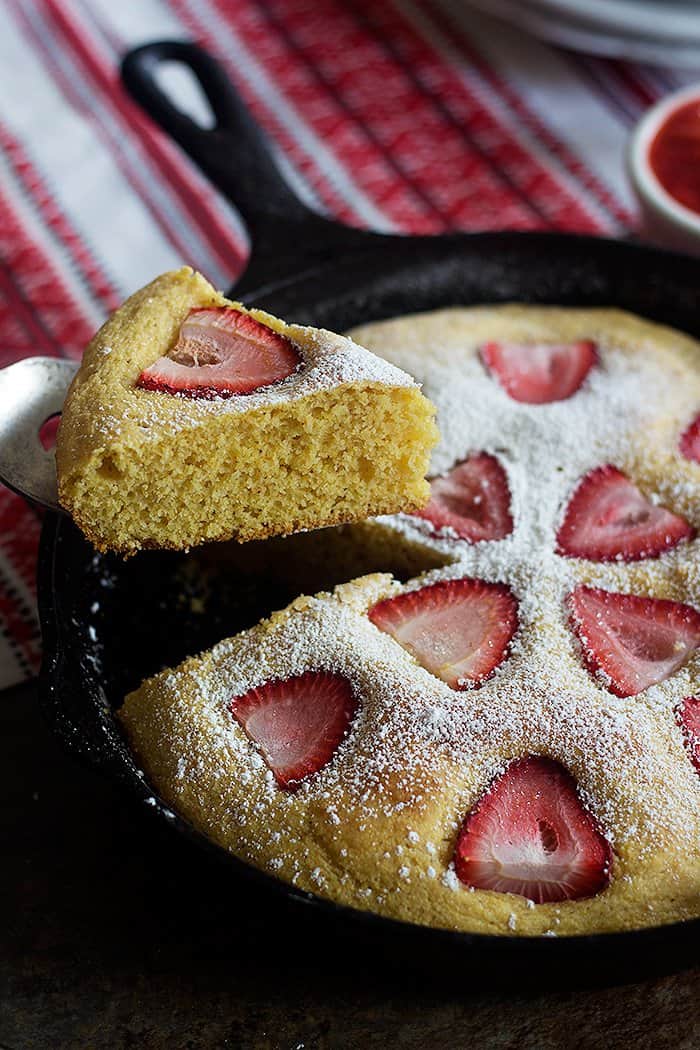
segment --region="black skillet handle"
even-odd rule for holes
[[[254,121],[219,62],[199,46],[188,42],[167,41],[148,44],[132,50],[123,59],[121,71],[124,84],[131,95],[142,107],[185,151],[240,212],[251,235],[251,259],[242,283],[249,289],[273,285],[284,279],[298,276],[301,268],[331,259],[338,250],[366,246],[370,234],[334,223],[308,208],[292,191],[280,171],[267,137]],[[215,123],[211,128],[202,127],[176,106],[158,83],[156,75],[160,64],[176,62],[186,67],[197,79],[211,108]]]

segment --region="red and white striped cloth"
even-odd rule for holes
[[[634,225],[633,207],[623,170],[623,152],[629,129],[647,106],[690,76],[579,56],[532,40],[452,0],[190,0],[6,0],[0,7],[0,366],[36,353],[77,357],[101,321],[124,297],[158,273],[186,262],[203,271],[216,285],[226,287],[242,266],[246,239],[236,215],[186,159],[128,100],[118,81],[118,59],[127,48],[154,38],[195,38],[220,57],[251,108],[288,158],[290,179],[315,206],[355,225],[420,232],[506,228],[572,230],[614,234]],[[40,517],[20,499],[0,490],[0,687],[35,673],[40,649],[34,602],[34,571]]]

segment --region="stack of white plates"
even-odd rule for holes
[[[610,57],[618,57],[675,68],[700,70],[700,0],[468,0],[471,6],[515,24],[532,34],[572,49]]]

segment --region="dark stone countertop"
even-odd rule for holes
[[[309,943],[296,925],[290,931],[264,897],[254,901],[224,870],[177,837],[157,828],[105,783],[67,758],[50,736],[39,715],[35,686],[27,685],[0,694],[1,867],[0,1050],[160,1048],[302,1049],[468,1047],[528,1050],[615,1048],[694,1050],[700,1046],[700,970],[611,988],[522,993],[517,972],[508,975],[505,989],[476,989],[467,975],[446,971],[437,957],[420,975],[400,960],[371,959],[331,937],[322,949]]]

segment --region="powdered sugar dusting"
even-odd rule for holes
[[[137,389],[129,382],[128,397],[125,403],[123,389],[116,398],[114,413],[106,405],[101,422],[101,431],[114,435],[120,432],[125,419],[130,419],[139,426],[143,440],[158,439],[163,427],[172,432],[206,423],[212,416],[243,413],[277,404],[297,401],[310,395],[348,384],[363,383],[380,383],[395,387],[408,387],[416,385],[410,376],[395,366],[369,352],[349,338],[325,330],[289,324],[284,331],[298,349],[302,359],[299,368],[284,380],[247,394],[222,398],[200,399]],[[100,348],[104,354],[108,348]]]
[[[365,326],[354,333],[374,350],[414,372],[437,407],[442,440],[433,456],[433,475],[444,473],[471,452],[484,450],[498,457],[508,475],[515,526],[512,535],[501,541],[469,544],[444,529],[437,536],[427,521],[405,515],[376,519],[379,527],[440,551],[454,566],[429,574],[429,579],[466,575],[510,583],[518,597],[521,628],[509,661],[499,669],[499,700],[518,694],[523,709],[512,711],[516,720],[530,721],[547,717],[546,706],[555,704],[563,723],[549,746],[570,764],[571,727],[579,737],[592,720],[609,723],[599,737],[591,733],[585,751],[618,766],[624,738],[630,763],[638,767],[660,750],[659,737],[673,737],[678,792],[669,810],[657,798],[655,835],[671,820],[678,834],[697,834],[698,785],[679,746],[671,713],[680,700],[700,688],[700,658],[697,654],[670,679],[624,702],[611,697],[602,678],[594,682],[583,667],[577,645],[566,623],[565,596],[581,581],[615,590],[670,597],[700,606],[700,540],[684,544],[661,557],[634,565],[589,563],[558,557],[554,539],[566,504],[582,475],[606,462],[644,476],[650,434],[658,435],[656,479],[663,491],[645,490],[651,500],[678,509],[699,528],[698,470],[680,460],[675,447],[679,433],[700,407],[700,378],[683,363],[688,341],[675,333],[657,330],[612,312],[542,311],[454,310]],[[601,356],[580,391],[565,401],[542,405],[521,404],[511,400],[482,364],[477,349],[487,338],[559,340],[558,326],[564,338],[594,336]],[[647,786],[652,770],[646,769],[638,784],[646,825],[654,817],[654,804]],[[607,793],[594,807],[619,837],[622,830]],[[420,587],[424,581],[413,581],[407,589]],[[568,707],[572,725],[565,724]]]

